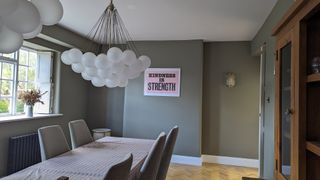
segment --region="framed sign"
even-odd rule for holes
[[[149,68],[145,70],[144,79],[144,95],[147,96],[162,96],[179,97],[180,95],[180,68]]]

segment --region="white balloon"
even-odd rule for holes
[[[73,71],[77,73],[82,73],[83,72],[85,68],[84,67],[81,63],[76,63],[71,65]]]
[[[92,77],[87,74],[86,72],[82,72],[81,74],[82,78],[88,81],[91,81]]]
[[[120,63],[113,63],[111,67],[110,68],[113,74],[114,73],[119,73],[124,69],[125,65],[123,63],[119,62]]]
[[[35,30],[29,33],[27,33],[23,34],[23,38],[26,39],[31,39],[35,37],[39,34],[41,33],[43,27],[41,23]]]
[[[94,77],[91,81],[94,86],[97,87],[103,87],[105,84],[105,82],[101,79],[97,77]]]
[[[4,17],[3,20],[4,22],[7,26],[9,28],[15,32],[24,34],[25,33],[29,33],[33,31],[39,26],[40,22],[40,15],[38,9],[30,2],[26,0],[19,0],[18,3],[17,9],[9,15]]]
[[[3,27],[0,30],[0,53],[5,53],[7,54],[12,53],[18,50],[22,46],[23,40],[22,35],[15,32],[11,30],[5,26],[1,26]]]
[[[80,63],[82,58],[82,53],[79,49],[75,48],[71,48],[73,49],[70,49],[68,55],[70,59],[72,62],[73,63]]]
[[[129,77],[130,72],[130,68],[127,66],[125,66],[122,70],[121,72],[117,73],[117,74],[119,77],[119,79],[128,79]]]
[[[95,68],[95,61],[96,57],[95,54],[94,54],[91,52],[86,52],[82,57],[82,64],[87,67],[90,67]]]
[[[142,61],[144,69],[146,69],[150,67],[151,63],[151,59],[147,56],[143,56],[145,55],[141,56],[140,55],[139,60],[141,60]]]
[[[3,17],[7,16],[9,15],[17,9],[18,5],[18,0],[1,0],[0,3],[0,16]]]
[[[97,69],[95,68],[89,67],[85,67],[85,71],[87,75],[93,77],[97,76]]]
[[[111,63],[107,58],[107,55],[105,54],[99,54],[95,60],[95,67],[99,69],[107,69],[112,65],[112,61]]]
[[[135,62],[137,58],[135,53],[131,50],[125,50],[122,54],[121,60],[124,64],[129,65],[133,64]]]
[[[106,82],[106,86],[110,88],[114,88],[118,86],[118,83],[109,79],[107,79]]]
[[[98,77],[102,78],[103,79],[107,79],[111,77],[112,75],[112,73],[110,69],[98,69],[97,73]]]
[[[109,49],[107,53],[107,57],[110,61],[115,62],[120,61],[122,53],[121,49],[120,49],[116,47],[113,47]]]
[[[145,71],[144,70],[145,68],[142,61],[138,60],[137,61],[130,66],[129,66],[131,74],[129,72],[130,76],[139,72]]]
[[[125,80],[121,80],[119,83],[119,87],[126,87],[128,84],[128,80],[127,79]]]
[[[61,55],[61,60],[64,64],[69,65],[73,64],[72,63],[71,59],[69,57],[69,51],[64,51]]]
[[[60,1],[58,0],[32,0],[32,3],[38,8],[40,15],[42,24],[46,25],[48,26],[53,25],[59,22],[63,16],[63,7]]]

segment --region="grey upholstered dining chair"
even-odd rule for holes
[[[128,180],[130,172],[133,159],[133,156],[130,152],[124,159],[123,161],[119,163],[112,166],[109,170],[104,178],[104,180]]]
[[[166,136],[164,132],[160,133],[160,134],[155,142],[152,147],[147,157],[140,170],[140,173],[137,179],[140,180],[156,180],[158,170],[160,163],[160,162],[162,155],[163,149],[165,142]]]
[[[42,161],[46,160],[66,152],[71,150],[70,149],[70,148],[67,141],[62,129],[59,125],[51,125],[53,126],[49,126],[43,127],[38,129],[39,142],[40,146],[41,156]]]
[[[170,130],[170,131],[167,136],[161,160],[157,176],[157,180],[165,180],[171,159],[173,152],[179,129],[177,125]]]
[[[85,121],[81,119],[79,120],[75,120],[68,123],[69,127],[72,149],[74,149],[85,144],[87,144],[93,141],[93,139],[89,129]]]

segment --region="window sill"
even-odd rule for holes
[[[11,116],[1,117],[0,118],[0,123],[5,123],[21,121],[31,120],[36,119],[49,118],[60,117],[64,115],[62,114],[34,114],[34,116],[32,117],[28,117],[24,115]]]

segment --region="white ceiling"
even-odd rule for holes
[[[130,33],[133,40],[179,40],[202,39],[206,41],[233,41],[252,40],[255,35],[271,11],[277,0],[114,0],[114,3],[127,28]],[[87,35],[92,27],[96,22],[109,2],[109,0],[60,0],[64,8],[64,16],[59,24],[69,29],[82,35]]]

